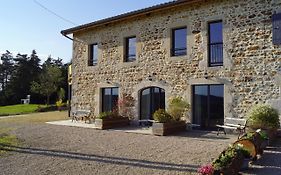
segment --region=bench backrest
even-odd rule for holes
[[[72,112],[77,115],[84,115],[84,114],[88,115],[92,112],[89,110],[76,110]]]
[[[227,118],[229,117],[225,118],[225,124],[232,124],[237,125],[246,126],[247,122],[247,120],[246,119],[234,118]]]

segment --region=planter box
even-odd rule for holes
[[[247,170],[249,169],[250,163],[252,160],[249,158],[244,158],[243,163],[241,169],[242,171]]]
[[[184,121],[180,121],[178,122],[162,123],[153,123],[152,128],[153,135],[163,136],[179,132],[185,131],[186,129],[186,123]]]
[[[277,135],[277,129],[270,129],[264,128],[252,127],[254,128],[249,128],[248,131],[250,132],[254,132],[258,129],[262,129],[261,130],[267,133],[269,140],[270,145],[275,139]]]
[[[241,168],[243,164],[244,158],[245,157],[241,154],[238,154],[238,155],[234,157],[229,165],[219,170],[215,170],[214,175],[222,175],[220,174],[227,175],[237,175]]]
[[[101,130],[108,129],[122,127],[130,125],[129,124],[129,119],[127,117],[123,117],[121,118],[117,118],[101,119],[95,119],[95,125],[97,128],[98,129],[103,129]]]

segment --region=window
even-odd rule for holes
[[[126,38],[126,49],[125,58],[125,62],[132,62],[136,60],[136,37],[130,37]]]
[[[177,28],[172,30],[172,43],[171,56],[179,56],[186,55],[187,51],[186,47],[187,43],[186,37],[187,35],[187,29],[185,28]]]
[[[277,45],[281,45],[281,13],[277,13],[279,14],[273,14],[272,18],[273,22],[273,44]]]
[[[115,110],[117,109],[118,97],[118,88],[102,88],[102,112],[106,112]]]
[[[91,66],[97,65],[98,61],[98,44],[93,44],[89,45],[89,61],[88,65]]]
[[[223,64],[223,28],[222,21],[216,21],[218,22],[213,22],[209,23],[209,28],[208,49],[209,65],[210,67],[215,66],[222,66]]]

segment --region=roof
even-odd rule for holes
[[[112,17],[107,18],[89,23],[81,25],[61,31],[61,34],[66,35],[71,34],[78,31],[83,30],[90,28],[96,27],[102,25],[108,24],[114,22],[120,21],[126,19],[142,15],[157,11],[163,10],[165,9],[174,7],[179,6],[185,4],[189,4],[200,1],[201,0],[177,0],[173,1],[157,5],[142,9],[122,14]]]

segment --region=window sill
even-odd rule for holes
[[[206,68],[211,69],[216,69],[214,70],[218,69],[221,69],[225,67],[224,65],[219,65],[221,66],[209,66]]]
[[[136,60],[137,61],[129,62],[125,62],[119,63],[119,66],[124,67],[129,67],[138,65],[139,62]]]
[[[171,56],[170,55],[169,60],[174,61],[188,60],[188,56],[186,55],[182,55],[178,56]]]

